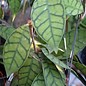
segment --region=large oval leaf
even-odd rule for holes
[[[66,11],[66,15],[74,15],[81,14],[83,11],[83,6],[81,0],[63,0],[64,2],[65,7]]]
[[[15,28],[8,26],[0,25],[0,36],[4,38],[5,39],[7,39],[15,29]]]
[[[13,14],[16,14],[19,10],[21,4],[21,0],[8,0],[9,4],[9,6]]]
[[[46,86],[65,86],[65,74],[57,69],[56,68],[54,64],[53,64],[49,61],[43,61],[42,65],[44,78]]]
[[[56,65],[60,66],[64,68],[69,69],[69,67],[57,58],[53,55],[48,53],[48,51],[47,50],[43,48],[42,51],[46,57]]]
[[[29,57],[28,58],[24,65],[19,69],[18,74],[19,78],[18,82],[18,86],[31,86],[32,83],[34,79],[41,71],[41,67],[39,62],[33,58]]]
[[[31,86],[46,86],[44,80],[43,74],[41,73],[37,75],[33,82]]]
[[[35,28],[35,29],[38,34],[45,42],[49,44],[49,47],[51,47],[53,51],[57,52],[59,44],[61,40],[64,33],[65,23],[65,16],[66,18],[64,10],[63,0],[35,0],[32,8],[32,18]]]
[[[4,54],[3,52],[4,58],[4,63],[6,70],[8,74],[8,75],[12,73],[13,72],[17,71],[23,64],[28,55],[30,47],[30,42],[29,29],[27,25],[21,27],[20,28],[15,30],[10,36],[8,40],[7,40],[5,45],[4,48]]]

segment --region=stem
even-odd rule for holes
[[[28,22],[29,23],[30,33],[32,40],[33,46],[36,53],[37,51],[34,39],[34,31],[33,27],[32,22],[30,19]]]
[[[77,78],[80,79],[81,82],[85,85],[86,85],[86,82],[85,79],[82,77],[82,75],[80,74],[80,72],[77,71],[73,66],[72,69],[73,69],[72,72]],[[73,71],[73,70],[75,70]],[[75,73],[77,73],[75,74]],[[76,74],[78,74],[76,75]],[[74,72],[75,71],[75,72]],[[77,76],[78,75],[78,76]]]
[[[24,0],[24,3],[22,13],[24,16],[25,7],[27,0]]]
[[[84,19],[85,15],[86,17],[86,0],[83,0],[82,4],[83,2],[84,12],[85,13],[81,16],[81,20]]]
[[[70,54],[69,65],[70,69],[68,71],[68,86],[69,86],[69,82],[71,70],[73,60],[74,52],[75,45],[76,41],[77,34],[78,32],[78,28],[80,20],[81,19],[78,19],[76,25],[76,29],[74,35],[74,41],[72,45],[72,49]]]
[[[66,21],[66,32],[68,32],[68,18]]]
[[[0,76],[1,78],[0,79],[3,79],[4,83],[4,86],[5,86],[5,78],[3,78],[3,74],[0,70]]]
[[[3,24],[0,24],[1,25],[11,26],[7,23],[7,22],[1,19],[0,20],[2,23]]]

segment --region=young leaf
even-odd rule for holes
[[[21,0],[8,0],[9,6],[12,12],[12,14],[16,14],[19,10],[21,4]]]
[[[66,15],[65,17],[65,11],[64,13],[65,9],[63,4],[63,0],[40,0],[42,1],[38,0],[35,0],[33,4],[32,11],[32,18],[35,28],[36,31],[41,38],[48,44],[49,44],[49,48],[50,46],[54,52],[55,51],[57,53],[60,42],[64,33],[65,28],[65,24],[66,18],[65,20]]]
[[[6,40],[11,34],[15,29],[15,28],[9,26],[9,27],[2,25],[0,25],[0,36],[2,37]]]
[[[12,72],[13,72],[17,71],[23,64],[28,55],[30,47],[30,40],[29,29],[27,25],[23,25],[25,26],[21,26],[18,30],[17,28],[10,36],[8,40],[6,40],[6,44],[5,42],[3,57],[4,55],[4,63],[6,70],[9,76]]]
[[[64,2],[65,7],[66,11],[66,15],[74,15],[81,14],[83,11],[83,6],[81,0],[63,0]]]
[[[46,86],[44,80],[43,74],[41,73],[37,75],[33,82],[31,86]]]
[[[55,65],[48,61],[43,61],[42,63],[43,73],[46,86],[65,86],[65,74],[61,71],[60,71],[57,69],[56,69]]]
[[[48,53],[48,51],[47,50],[43,48],[42,51],[46,57],[56,65],[60,66],[64,68],[69,69],[69,67],[57,58],[53,55]]]
[[[29,57],[28,58],[22,67],[19,69],[18,74],[19,78],[18,82],[18,86],[31,86],[32,83],[34,79],[41,71],[41,67],[39,62],[33,58]]]

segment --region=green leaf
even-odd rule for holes
[[[74,49],[74,54],[78,54],[78,52],[82,50],[86,45],[86,30],[84,29],[78,29],[77,38],[76,37],[75,49],[74,47],[75,51]],[[66,53],[70,53],[70,52],[72,48],[72,44],[74,40],[74,34],[75,30],[72,30],[69,32],[68,33],[66,36],[67,40],[67,44],[68,52]]]
[[[79,27],[83,29],[86,29],[86,17],[84,17],[84,18],[80,23]]]
[[[66,15],[74,15],[81,14],[83,11],[83,6],[81,0],[63,0],[64,2],[65,7],[66,11]]]
[[[9,26],[9,27],[2,25],[0,25],[0,36],[2,37],[6,40],[11,34],[15,29],[15,28]]]
[[[13,15],[14,14],[15,14],[19,11],[21,3],[21,0],[8,0],[10,9],[11,9]]]
[[[15,76],[11,82],[10,86],[18,86],[18,76]]]
[[[43,74],[41,73],[37,75],[33,82],[31,86],[46,86],[44,80]]]
[[[75,45],[74,50],[74,55],[77,55],[86,45],[86,30],[81,28],[79,28],[78,31]],[[67,43],[66,41],[67,49],[67,54],[66,52],[61,56],[57,57],[63,59],[67,59],[70,55],[72,49],[72,45],[74,41],[74,36],[75,30],[73,29],[66,34],[66,39]]]
[[[3,53],[3,45],[0,45],[0,55],[4,54]]]
[[[13,72],[17,71],[23,64],[29,53],[30,45],[30,40],[29,29],[27,25],[23,25],[25,26],[22,26],[14,31],[10,36],[8,40],[6,40],[6,44],[5,42],[3,57],[4,55],[4,62],[6,70],[6,71],[8,74],[9,75]]]
[[[45,60],[47,61],[43,61],[42,63],[43,73],[46,86],[65,86],[65,74],[61,71],[60,71],[56,68],[54,64],[53,64],[49,61]]]
[[[59,45],[65,30],[65,21],[66,21],[65,17],[66,17],[64,12],[65,10],[63,3],[63,0],[40,0],[42,1],[38,0],[35,0],[33,4],[32,11],[32,17],[33,23],[35,27],[35,29],[38,34],[49,46],[49,47],[53,48],[51,49],[57,53]]]
[[[85,76],[86,76],[86,66],[85,65],[78,62],[73,61],[74,66]]]
[[[0,8],[0,19],[2,19],[4,17],[4,13],[1,7]]]
[[[29,57],[28,58],[23,66],[19,69],[18,74],[19,78],[18,82],[18,86],[31,86],[32,83],[34,79],[41,71],[41,67],[39,62],[33,58]]]
[[[43,48],[42,51],[47,58],[55,64],[64,68],[69,69],[69,67],[57,58],[53,55],[48,53],[48,51],[47,50]]]

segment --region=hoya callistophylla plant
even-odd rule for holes
[[[70,70],[69,66],[66,64],[65,64],[67,60],[70,55],[71,50],[74,52],[72,56],[75,55],[82,49],[86,46],[86,34],[84,34],[86,31],[82,26],[83,22],[80,23],[80,26],[78,23],[79,30],[77,27],[76,29],[77,24],[74,22],[77,17],[77,15],[82,13],[83,12],[83,5],[81,1],[82,0],[34,0],[33,5],[31,0],[25,0],[23,7],[23,12],[25,12],[25,8],[26,2],[29,2],[29,5],[31,5],[31,19],[27,20],[29,21],[28,24],[23,25],[15,29],[14,26],[10,26],[0,25],[0,36],[2,36],[6,41],[3,48],[3,56],[2,54],[4,65],[6,70],[7,76],[8,77],[12,74],[14,74],[13,79],[10,85],[11,86],[64,86],[69,83],[66,83],[66,77],[64,71],[64,69],[66,69]],[[21,0],[8,0],[9,4],[9,7],[15,17],[20,9],[19,8],[21,4]],[[75,67],[80,70],[77,65],[81,65],[81,68],[85,68],[86,66],[81,64],[80,64],[78,60],[74,60],[73,64],[77,66]],[[86,74],[84,69],[80,72],[84,75]],[[81,76],[80,78],[85,85],[84,79]],[[75,34],[76,30],[77,29],[78,33],[77,38]],[[68,42],[64,42],[64,37],[67,41]],[[76,71],[78,78],[80,74],[77,73],[77,71]],[[75,46],[73,50],[72,48],[72,45]],[[9,80],[9,78],[6,83],[7,86],[7,84]],[[74,34],[76,39],[74,40]],[[13,23],[12,21],[11,24]],[[72,24],[70,23],[73,22]],[[64,46],[65,44],[65,48]],[[67,46],[67,50],[66,48]]]

